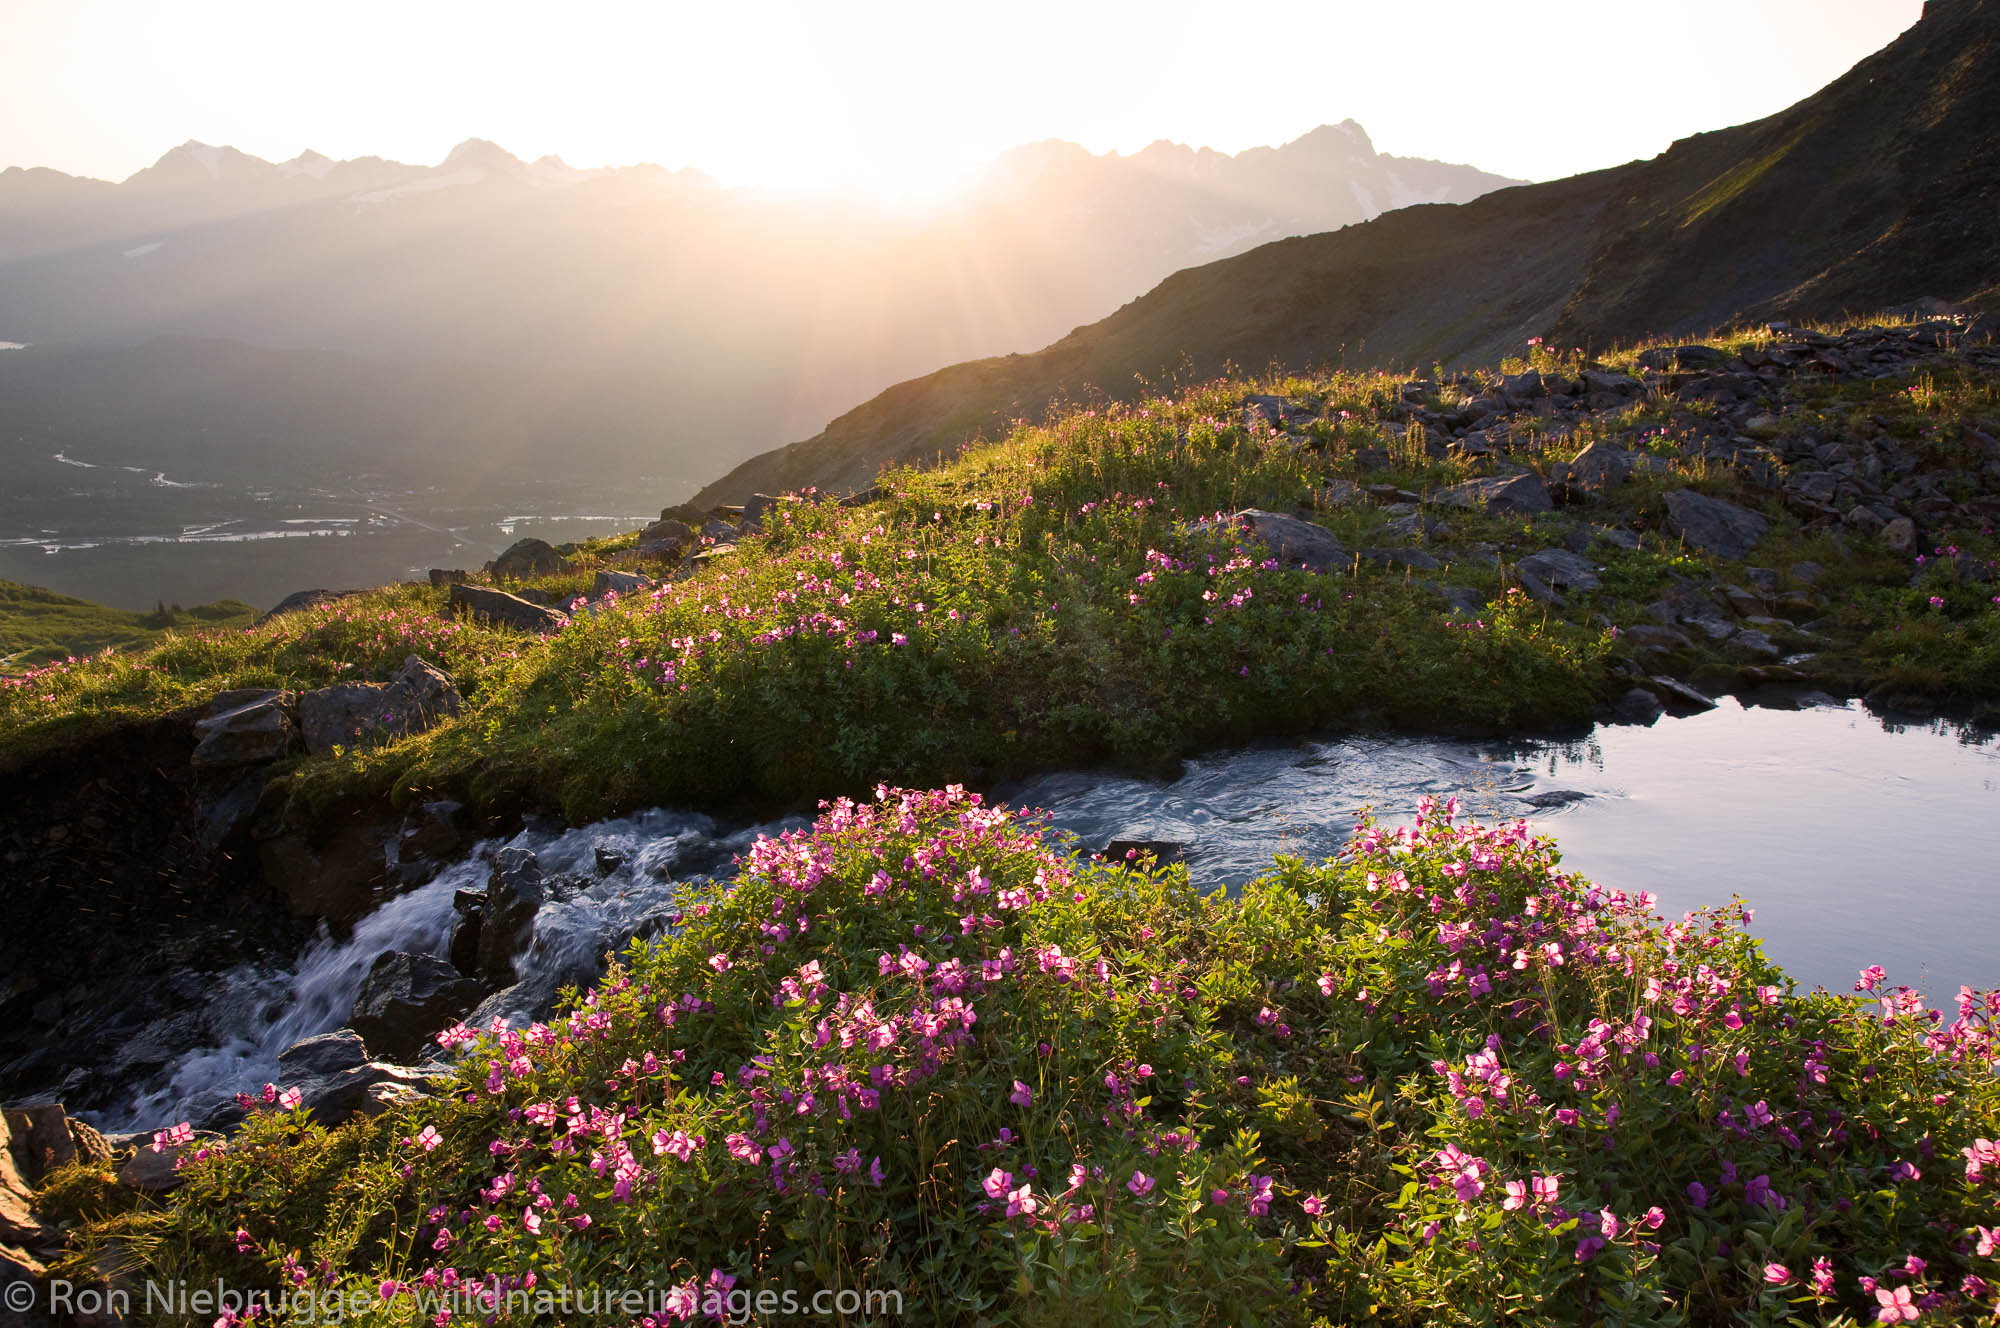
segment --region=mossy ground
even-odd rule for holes
[[[0,670],[22,672],[77,656],[86,656],[113,649],[130,651],[154,644],[169,630],[227,629],[246,626],[259,615],[255,607],[237,600],[223,600],[186,609],[162,604],[149,614],[122,610],[27,585],[0,580]]]

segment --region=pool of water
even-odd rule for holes
[[[1605,726],[1576,741],[1501,744],[1380,736],[1256,746],[1190,761],[1172,782],[1093,772],[1056,773],[994,791],[995,799],[1045,808],[1090,851],[1117,839],[1178,845],[1194,881],[1209,888],[1235,888],[1268,869],[1274,852],[1317,860],[1341,852],[1364,805],[1389,822],[1408,822],[1420,797],[1459,795],[1464,814],[1485,819],[1524,817],[1557,840],[1571,869],[1609,886],[1654,892],[1668,914],[1744,896],[1771,956],[1807,985],[1849,991],[1859,969],[1876,962],[1945,1006],[1960,985],[2000,986],[1994,862],[2000,862],[2000,746],[1935,725],[1889,726],[1860,708],[1756,709],[1725,701],[1711,712],[1645,727]],[[180,1040],[178,1057],[100,1121],[118,1128],[148,1127],[210,1107],[276,1074],[276,1055],[293,1040],[344,1025],[369,966],[387,950],[445,954],[455,890],[485,885],[491,842],[423,888],[392,901],[340,940],[322,936],[302,953],[220,975],[192,1036],[184,1024],[156,1035]],[[512,1016],[547,1003],[562,982],[587,981],[597,962],[706,872],[723,871],[754,839],[804,822],[725,827],[699,815],[658,810],[566,830],[526,829],[512,839],[564,885],[536,917],[519,988],[493,998]]]
[[[1193,879],[1210,886],[1237,885],[1266,869],[1274,851],[1318,859],[1338,851],[1364,804],[1389,821],[1408,821],[1420,796],[1458,794],[1466,813],[1484,818],[1521,816],[1557,840],[1569,868],[1609,886],[1655,892],[1669,914],[1743,895],[1769,954],[1804,984],[1849,991],[1858,970],[1874,962],[1943,1003],[1961,985],[2000,986],[2000,744],[1941,724],[1890,724],[1855,705],[1791,709],[1747,708],[1727,698],[1713,711],[1645,726],[1605,726],[1578,740],[1502,744],[1368,736],[1257,747],[1194,760],[1170,783],[1075,772],[1045,776],[997,791],[1009,800],[1042,807],[1094,849],[1118,839],[1182,844]]]

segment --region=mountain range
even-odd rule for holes
[[[1523,352],[1530,337],[1585,350],[1648,336],[1688,335],[1755,320],[1830,318],[1902,305],[1991,307],[2000,302],[2000,0],[1930,0],[1916,25],[1817,94],[1770,118],[1681,140],[1656,158],[1557,181],[1498,190],[1469,203],[1410,206],[1334,232],[1272,242],[1244,254],[1177,272],[1142,298],[1032,354],[979,359],[901,383],[834,420],[812,438],[753,458],[695,497],[701,506],[806,486],[846,490],[869,484],[883,463],[921,461],[1064,399],[1128,398],[1172,375],[1205,377],[1223,369],[1322,364],[1414,368],[1476,364]]]
[[[46,352],[128,346],[166,335],[237,341],[272,349],[334,351],[404,364],[439,359],[598,375],[656,410],[656,447],[697,457],[708,475],[774,438],[801,433],[896,380],[958,360],[1034,347],[1139,294],[1173,271],[1285,236],[1334,229],[1410,203],[1466,200],[1509,181],[1472,168],[1380,154],[1352,121],[1235,155],[1158,143],[1132,155],[1096,154],[1053,140],[1004,153],[947,206],[897,210],[848,198],[784,197],[722,187],[701,172],[649,166],[581,171],[551,157],[525,163],[489,141],[466,141],[435,167],[305,153],[277,165],[226,147],[187,142],[119,184],[32,168],[0,171],[0,341],[31,343]],[[450,417],[466,406],[441,382],[435,412]]]

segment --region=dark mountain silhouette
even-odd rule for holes
[[[1930,0],[1921,19],[1897,40],[1812,97],[1766,120],[1683,139],[1657,158],[1563,180],[1502,190],[1463,205],[1410,207],[1334,233],[1279,241],[1237,257],[1176,273],[1146,296],[1034,353],[978,360],[899,384],[830,423],[817,437],[751,459],[696,497],[702,505],[808,485],[839,489],[866,485],[884,462],[923,460],[1019,417],[1038,417],[1055,398],[1131,397],[1145,378],[1322,363],[1385,367],[1488,362],[1521,351],[1530,336],[1590,348],[1771,318],[1824,318],[1928,301],[1984,306],[2000,301],[2000,0]]]
[[[1035,347],[1145,290],[1172,271],[1280,237],[1342,226],[1409,203],[1468,199],[1508,181],[1470,168],[1382,155],[1351,121],[1279,147],[1230,155],[1160,143],[1127,157],[1050,141],[1004,153],[950,206],[898,211],[849,199],[779,198],[720,187],[701,173],[648,167],[579,171],[552,157],[525,163],[495,144],[471,139],[434,168],[367,159],[339,163],[312,152],[278,165],[229,149],[189,142],[118,185],[36,170],[0,171],[0,340],[79,347],[121,346],[172,334],[408,360],[441,358],[672,381],[657,427],[660,448],[697,456],[697,471],[712,472],[775,437],[794,436],[889,383],[967,357]]]

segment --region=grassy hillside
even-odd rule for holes
[[[1053,402],[1137,399],[1162,382],[1199,380],[1231,369],[1460,367],[1496,361],[1533,337],[1590,350],[1649,337],[1687,337],[1775,318],[1814,320],[1929,300],[1991,306],[2000,278],[2000,0],[1932,4],[1905,35],[1822,91],[1775,117],[1682,140],[1658,158],[1559,181],[1498,191],[1461,206],[1410,207],[1336,232],[1288,240],[1172,276],[1143,298],[1035,353],[963,363],[896,386],[831,422],[818,436],[747,461],[694,499],[704,505],[814,484],[838,492],[868,484],[881,463],[924,462],[976,435],[997,436],[1016,418],[1039,419]]]
[[[0,580],[0,672],[23,672],[74,656],[92,655],[110,649],[129,650],[154,644],[169,630],[244,627],[258,616],[258,610],[240,601],[224,600],[187,609],[163,605],[148,615],[117,609],[26,585]]]
[[[104,726],[194,707],[225,686],[306,687],[388,676],[414,653],[449,672],[469,701],[463,714],[424,736],[297,764],[288,777],[303,807],[357,795],[409,798],[445,791],[480,806],[549,807],[579,819],[649,804],[783,803],[890,781],[924,785],[1105,760],[1146,768],[1207,746],[1312,729],[1395,726],[1488,733],[1579,722],[1660,675],[1725,689],[1785,683],[1938,705],[2000,701],[2000,612],[1990,580],[2000,502],[2000,373],[1990,352],[1954,349],[1929,327],[1861,332],[1846,343],[1808,332],[1746,336],[1719,346],[1715,374],[1653,369],[1607,396],[1546,397],[1507,411],[1500,374],[1417,380],[1372,374],[1225,382],[1020,430],[939,470],[893,472],[880,496],[853,505],[794,495],[749,530],[683,564],[645,562],[627,538],[583,547],[570,569],[526,584],[560,603],[583,596],[599,566],[641,567],[668,577],[650,589],[602,600],[553,635],[520,634],[449,615],[441,589],[398,585],[246,630],[175,631],[153,649],[43,669],[0,690],[0,752],[10,764]],[[1621,487],[1532,514],[1451,506],[1448,490],[1470,479],[1526,473],[1562,488],[1569,461],[1591,445],[1623,449],[1633,473]],[[1676,531],[1669,506],[1681,489],[1748,505],[1769,527],[1748,559],[1701,553]],[[1341,542],[1343,557],[1326,572],[1302,570],[1235,526],[1197,524],[1247,507],[1300,516]],[[1543,391],[1621,379],[1630,351],[1588,367],[1543,356]],[[1882,369],[1742,368],[1783,354],[1780,336]],[[1592,583],[1549,586],[1520,566],[1549,551],[1579,551]],[[1896,548],[1852,494],[1919,517],[1923,543]],[[1478,414],[1495,423],[1446,444],[1436,422]]]

